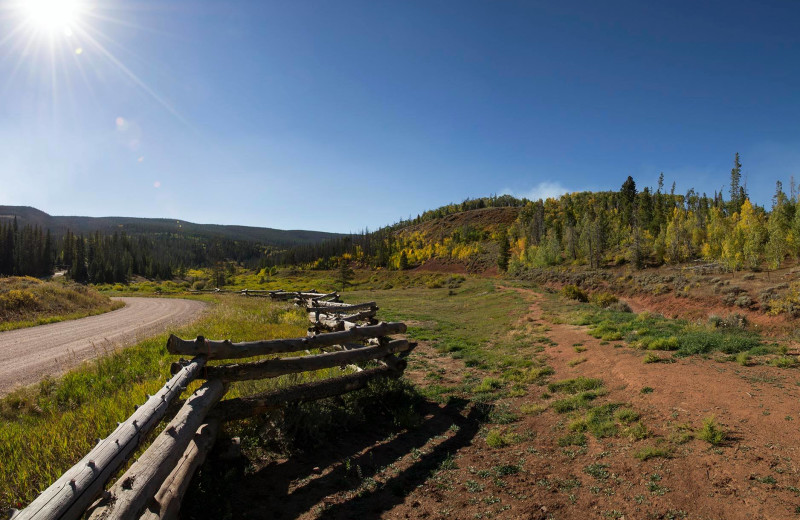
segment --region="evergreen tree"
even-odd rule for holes
[[[345,287],[348,286],[350,281],[354,276],[354,272],[350,265],[351,256],[348,254],[343,254],[339,260],[338,279],[341,289],[341,291],[344,291]]]
[[[734,166],[730,174],[730,195],[729,210],[730,214],[741,212],[741,207],[743,203],[741,183],[741,165],[738,151],[735,155]]]
[[[504,272],[508,270],[508,268],[510,257],[510,244],[508,234],[505,228],[499,235],[497,240],[499,248],[498,261],[497,261],[499,269]]]
[[[399,264],[398,266],[400,271],[406,270],[409,268],[409,264],[407,255],[405,250],[403,250],[400,255],[399,260]]]

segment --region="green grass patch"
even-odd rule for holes
[[[591,406],[593,400],[604,394],[595,390],[590,390],[592,391],[581,392],[577,394],[561,399],[552,402],[551,407],[556,412],[561,414],[587,408]]]
[[[727,437],[727,433],[717,422],[713,415],[704,419],[703,425],[700,430],[697,431],[696,436],[698,438],[705,441],[714,446],[720,445],[726,441]]]
[[[621,338],[632,347],[648,350],[660,350],[675,351],[676,355],[683,356],[719,351],[728,354],[736,354],[740,352],[750,352],[753,356],[764,343],[756,332],[739,328],[717,328],[707,324],[696,324],[683,320],[666,319],[662,316],[645,312],[636,314],[605,309],[591,303],[564,303],[555,296],[549,296],[543,304],[545,311],[561,321],[576,325],[584,325],[589,327],[589,335],[605,341],[614,341]]]
[[[671,458],[673,453],[669,449],[664,447],[650,446],[646,446],[637,451],[634,455],[638,460],[645,461],[654,458]]]
[[[576,394],[580,392],[599,389],[603,387],[603,381],[599,379],[588,378],[580,376],[582,377],[563,380],[551,383],[547,386],[549,391],[555,393],[557,392],[562,393]]]
[[[557,442],[559,447],[574,446],[586,446],[587,440],[585,434],[581,432],[571,432],[559,438]]]

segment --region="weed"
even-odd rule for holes
[[[565,413],[583,408],[586,408],[590,406],[590,402],[595,399],[600,395],[597,391],[586,391],[569,397],[554,401],[551,405],[552,409],[558,413]]]
[[[672,453],[668,448],[652,446],[648,446],[641,449],[634,454],[636,458],[642,461],[648,460],[652,458],[672,458]]]
[[[545,411],[547,407],[539,404],[531,403],[525,403],[520,408],[520,412],[526,415],[536,415],[540,414]]]
[[[582,433],[577,432],[573,432],[563,436],[558,439],[558,446],[562,447],[571,446],[585,446],[587,441],[586,436]]]
[[[735,358],[736,362],[742,366],[748,366],[750,363],[751,358],[749,354],[746,352],[741,352],[737,354]]]
[[[519,435],[512,432],[504,433],[498,429],[491,429],[486,436],[486,441],[487,445],[493,448],[501,448],[517,442],[520,440]]]
[[[610,472],[608,471],[609,465],[601,463],[594,463],[584,467],[583,471],[587,474],[591,476],[600,481],[605,480],[610,476]]]
[[[637,422],[625,429],[625,433],[630,440],[636,441],[641,440],[650,436],[650,432],[642,422]]]
[[[628,408],[621,408],[616,411],[614,415],[615,419],[621,423],[625,424],[629,424],[633,422],[638,420],[640,416],[635,410]]]
[[[705,441],[714,446],[722,444],[727,438],[727,433],[716,421],[715,417],[713,415],[704,419],[703,426],[697,433],[697,437]]]
[[[587,357],[580,357],[571,360],[567,363],[569,367],[574,367],[578,365],[587,361]]]
[[[548,390],[551,392],[557,392],[575,394],[591,390],[596,390],[602,388],[603,384],[602,380],[582,377],[571,379],[567,379],[548,384]]]

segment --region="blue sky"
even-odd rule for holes
[[[768,204],[776,182],[800,173],[800,3],[784,1],[748,2],[537,1],[266,2],[86,0],[70,32],[34,27],[16,1],[3,0],[0,18],[0,204],[31,205],[56,215],[171,217],[199,222],[347,232],[378,227],[452,201],[504,192],[522,196],[554,195],[563,191],[617,189],[630,174],[640,187],[655,185],[660,171],[681,193],[692,187],[703,193],[725,188],[735,151],[741,153],[749,191],[757,203]]]

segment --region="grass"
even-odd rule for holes
[[[548,386],[548,390],[553,393],[559,392],[561,393],[576,394],[591,390],[595,390],[603,388],[603,380],[583,377],[579,377],[577,378],[568,379],[550,383]]]
[[[524,298],[516,292],[498,290],[491,280],[467,277],[455,291],[428,288],[424,285],[413,284],[402,290],[362,290],[360,285],[356,290],[346,292],[345,296],[348,300],[359,301],[377,300],[381,302],[381,313],[385,320],[409,321],[409,337],[415,340],[428,342],[440,352],[462,360],[466,366],[486,370],[501,370],[507,380],[523,380],[527,383],[540,381],[551,373],[551,369],[535,359],[534,355],[542,349],[527,333],[510,333],[525,311],[526,307]],[[536,325],[530,324],[532,331]]]
[[[703,425],[701,429],[696,432],[696,437],[705,441],[714,446],[718,446],[726,441],[728,436],[727,432],[717,423],[715,418],[713,415],[704,419]]]
[[[543,309],[556,320],[576,325],[588,326],[590,335],[604,341],[623,340],[632,347],[645,350],[655,350],[674,351],[676,356],[685,356],[719,351],[728,354],[747,352],[753,355],[763,353],[764,345],[759,335],[755,332],[738,328],[716,328],[708,324],[698,324],[678,319],[667,319],[662,316],[646,312],[636,314],[605,309],[592,303],[567,302],[555,295],[548,295],[543,302]]]
[[[90,287],[65,282],[47,282],[31,277],[0,277],[0,331],[10,330],[63,321],[99,314],[123,307],[123,303],[113,301]]]
[[[669,448],[653,446],[646,446],[637,451],[634,455],[638,460],[645,461],[654,458],[672,458],[672,453]]]
[[[487,445],[492,448],[500,448],[517,443],[520,439],[518,434],[511,432],[504,432],[499,429],[492,429],[487,433],[486,440]]]
[[[17,507],[28,502],[93,447],[96,438],[103,438],[133,411],[135,406],[145,401],[148,394],[154,394],[163,384],[169,373],[170,358],[165,347],[167,335],[163,334],[86,364],[57,380],[48,378],[37,385],[16,391],[0,400],[0,508]],[[203,335],[210,338],[229,338],[235,341],[285,337],[301,337],[305,335],[306,316],[289,306],[230,296],[213,297],[215,303],[200,321],[174,331],[185,338]],[[299,382],[306,378],[324,378],[341,373],[338,368],[311,373],[307,376],[288,376],[272,380],[235,383],[227,394],[228,398],[250,394],[278,386]],[[186,391],[191,393],[200,383],[195,381]]]

